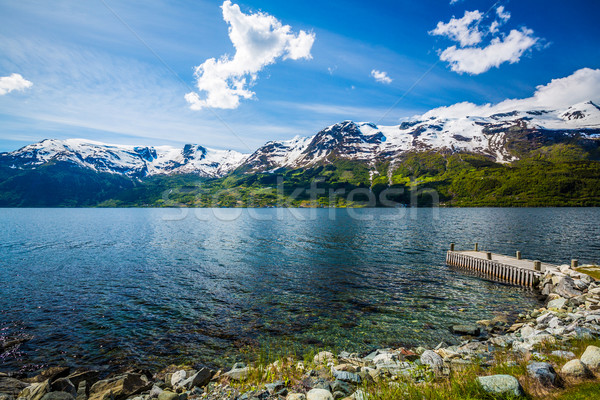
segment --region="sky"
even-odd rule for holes
[[[496,105],[531,104],[557,106],[586,97],[600,102],[600,2],[592,0],[550,1],[500,1],[466,0],[314,1],[110,0],[0,0],[0,151],[11,151],[42,139],[80,138],[118,144],[179,146],[190,142],[213,148],[251,152],[268,141],[311,135],[327,126],[344,120],[367,121],[394,126],[416,115],[449,115],[494,109]],[[506,99],[525,99],[512,103]]]

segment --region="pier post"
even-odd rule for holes
[[[572,259],[571,262],[571,269],[576,269],[578,266],[578,260],[576,259]]]
[[[534,269],[537,271],[541,271],[541,261],[535,260],[534,263]]]
[[[521,251],[516,251],[516,258],[517,260],[521,260],[522,259],[521,255]]]
[[[455,245],[456,244],[452,243],[450,245],[450,251],[454,251],[454,247]]]
[[[478,249],[479,247],[477,241],[475,244],[475,251],[480,251]]]
[[[492,260],[492,254],[491,252],[487,252],[487,260]]]

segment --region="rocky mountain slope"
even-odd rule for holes
[[[590,101],[559,110],[540,109],[499,113],[483,116],[467,116],[451,118],[426,114],[395,126],[379,126],[372,123],[346,121],[327,127],[311,137],[296,137],[290,140],[269,142],[250,155],[228,150],[215,150],[188,143],[184,148],[110,145],[81,139],[47,140],[26,146],[13,152],[0,154],[0,164],[19,169],[28,169],[51,162],[65,162],[87,169],[139,178],[157,175],[194,174],[204,177],[221,177],[238,168],[245,173],[267,172],[281,168],[304,168],[341,159],[361,161],[371,165],[381,161],[396,162],[403,154],[430,150],[451,154],[461,152],[481,154],[496,162],[505,163],[519,159],[521,152],[550,144],[576,140],[581,146],[596,147],[600,139],[600,107]]]
[[[221,177],[236,168],[245,160],[247,156],[239,152],[228,150],[216,150],[197,145],[188,144],[181,148],[176,148],[168,146],[146,147],[111,145],[98,142],[76,139],[65,140],[46,140],[26,146],[13,152],[0,154],[0,163],[15,169],[26,169],[52,162],[62,162],[99,172],[105,172],[139,178],[155,175],[164,175],[193,173],[205,177]]]

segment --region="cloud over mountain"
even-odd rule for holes
[[[229,37],[236,51],[233,57],[225,55],[218,59],[211,58],[195,68],[196,85],[200,93],[190,92],[185,97],[192,109],[199,110],[207,107],[227,109],[234,109],[238,107],[241,99],[250,99],[256,94],[248,88],[258,79],[258,73],[266,66],[274,63],[280,59],[287,60],[311,59],[311,49],[315,39],[315,35],[302,30],[295,34],[289,25],[284,25],[274,17],[268,14],[260,12],[245,14],[241,11],[239,6],[227,0],[222,5],[223,17],[229,26]]]

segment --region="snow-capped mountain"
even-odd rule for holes
[[[217,177],[222,176],[235,169],[246,159],[247,155],[234,151],[215,150],[196,145],[187,144],[182,149],[168,146],[146,147],[112,145],[81,139],[68,139],[64,140],[46,140],[26,146],[13,152],[0,154],[0,160],[7,164],[12,168],[32,168],[50,162],[66,162],[100,172],[106,172],[140,178],[153,175],[187,173],[192,173],[207,177]]]
[[[514,111],[483,116],[467,116],[456,118],[444,118],[440,117],[416,118],[395,126],[378,126],[372,123],[345,121],[328,127],[311,137],[297,137],[291,140],[269,142],[251,155],[244,164],[248,171],[268,171],[283,167],[290,168],[305,167],[330,160],[332,157],[372,162],[378,160],[392,160],[406,152],[432,150],[448,152],[471,152],[485,155],[498,162],[508,162],[516,160],[518,156],[511,150],[510,142],[520,138],[537,143],[546,143],[574,137],[597,141],[600,137],[600,107],[590,101],[574,105],[565,110],[542,110]]]
[[[466,152],[482,154],[498,162],[510,162],[519,158],[519,152],[514,148],[536,148],[543,145],[576,139],[596,147],[600,144],[600,107],[590,101],[559,110],[535,109],[492,113],[492,109],[483,116],[463,116],[452,118],[435,115],[435,110],[395,126],[379,126],[372,123],[345,121],[328,127],[310,137],[296,137],[290,140],[268,142],[250,155],[232,151],[210,149],[197,145],[185,145],[182,149],[168,146],[146,147],[111,145],[79,139],[47,140],[26,146],[13,152],[0,154],[0,162],[12,168],[32,168],[50,162],[66,162],[100,172],[108,172],[138,178],[155,175],[191,173],[206,177],[221,177],[237,169],[246,173],[271,171],[281,168],[302,168],[339,159],[364,161],[372,165],[376,162],[388,160],[395,164],[406,152],[434,150],[447,153]]]

